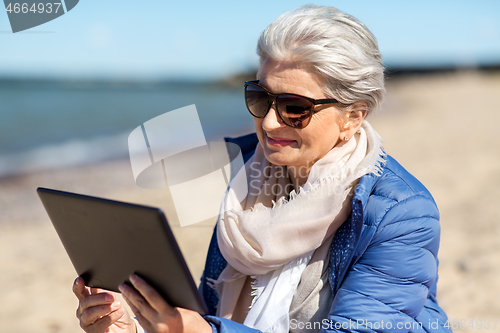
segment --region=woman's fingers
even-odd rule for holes
[[[109,293],[99,293],[101,294],[97,294],[89,295],[80,300],[79,306],[77,312],[77,317],[81,316],[83,312],[89,308],[102,305],[108,306],[110,305],[115,301],[114,296]]]
[[[121,312],[119,316],[123,315],[123,311],[116,311],[120,309],[124,310],[119,302],[117,301],[111,304],[98,305],[87,308],[81,312],[80,319],[82,326],[87,326],[91,325],[95,323],[101,319],[111,315],[116,316],[115,312]]]
[[[153,322],[157,314],[157,310],[153,309],[143,296],[137,291],[133,288],[125,284],[121,284],[119,288],[124,298],[131,307],[136,310],[133,312],[137,315],[139,312],[143,316],[149,321]]]
[[[111,294],[106,292],[102,292],[98,293],[100,290],[93,288],[89,292],[89,288],[86,287],[84,281],[81,277],[78,277],[73,284],[73,291],[79,300],[79,305],[75,315],[80,321],[82,327],[90,325],[96,322],[100,319],[121,308],[121,304],[117,301],[115,301],[115,297]]]
[[[124,315],[125,309],[120,306],[119,308],[111,312],[106,315],[91,322],[81,320],[80,323],[81,328],[88,332],[104,332]]]
[[[123,284],[119,286],[122,294],[136,316],[140,323],[147,332],[167,332],[211,332],[212,328],[199,313],[191,310],[176,308],[169,305],[157,291],[141,278],[135,275],[131,275],[130,280],[135,288]]]
[[[73,285],[73,291],[79,300],[79,304],[76,315],[80,323],[81,328],[86,332],[129,332],[136,331],[134,322],[129,316],[125,309],[112,293],[102,289],[92,288],[86,287],[83,279],[79,277],[75,281]]]
[[[73,287],[73,291],[74,293],[80,301],[85,297],[91,294],[89,292],[85,285],[83,278],[79,277],[77,277],[74,282]]]
[[[163,298],[159,293],[144,280],[135,274],[130,275],[130,280],[135,288],[144,298],[148,302],[151,307],[159,313],[162,313],[168,311],[173,311],[173,309]]]

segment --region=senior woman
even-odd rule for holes
[[[142,326],[148,332],[373,332],[451,332],[446,327],[447,318],[436,302],[437,258],[440,231],[438,211],[435,202],[424,186],[383,151],[380,138],[364,117],[380,107],[385,92],[382,60],[375,38],[361,22],[333,8],[308,5],[280,16],[260,36],[257,49],[260,60],[258,80],[244,83],[246,104],[255,121],[256,134],[231,140],[242,147],[246,162],[246,179],[239,179],[243,173],[238,175],[224,196],[220,215],[209,250],[200,288],[211,314],[203,317],[193,311],[172,307],[138,276],[130,276],[136,291],[125,285],[120,286],[123,295],[141,324],[137,325],[110,293],[87,290],[80,278],[75,281],[74,290],[81,302],[77,314],[84,331],[92,332],[134,332]],[[241,202],[234,189],[240,181],[247,181],[248,193]]]

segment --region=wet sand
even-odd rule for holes
[[[500,214],[497,206],[500,201],[500,140],[496,127],[500,118],[500,109],[497,100],[500,89],[500,73],[459,72],[448,74],[394,78],[388,82],[388,99],[384,112],[371,116],[369,120],[385,141],[386,151],[394,157],[429,189],[440,208],[441,218],[440,276],[438,286],[438,301],[448,314],[450,319],[465,320],[468,326],[471,320],[500,319],[500,281]],[[39,185],[120,200],[156,206],[164,209],[172,222],[174,231],[194,277],[198,281],[202,271],[213,223],[205,223],[201,226],[181,228],[171,212],[166,191],[141,189],[134,184],[129,161],[116,161],[98,165],[38,173],[0,180],[0,284],[3,290],[0,294],[0,332],[81,332],[74,314],[78,304],[70,289],[76,274],[35,192]],[[478,332],[478,328],[470,327],[459,332]],[[495,329],[500,330],[500,322]],[[491,328],[487,332],[496,331]]]

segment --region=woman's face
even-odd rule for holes
[[[335,104],[319,105],[314,108],[321,111],[314,114],[309,124],[304,128],[298,129],[287,126],[279,119],[274,103],[267,115],[263,118],[254,118],[257,134],[267,160],[276,165],[284,165],[301,169],[306,167],[304,171],[308,172],[314,163],[323,157],[335,146],[342,141],[341,121]],[[317,99],[327,98],[323,93],[318,80],[304,69],[298,68],[292,63],[281,63],[268,58],[262,65],[259,84],[273,93],[290,93],[302,95],[310,98]]]

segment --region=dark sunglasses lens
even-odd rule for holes
[[[313,105],[310,101],[299,96],[289,95],[279,95],[277,102],[278,106],[278,110],[284,122],[288,125],[292,127],[298,128],[302,128],[308,124],[311,112]]]
[[[267,92],[261,88],[257,86],[251,84],[246,86],[245,91],[245,98],[247,107],[249,111],[254,117],[261,118],[265,117],[269,109],[272,102]]]

